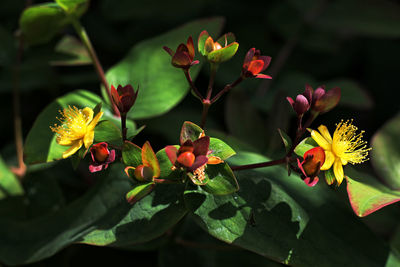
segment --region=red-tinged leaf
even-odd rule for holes
[[[379,182],[375,177],[372,177],[364,173],[359,173],[351,169],[346,168],[346,174],[350,174],[350,176],[346,176],[347,184],[347,190],[350,202],[352,207],[354,211],[359,217],[363,217],[368,215],[386,206],[394,203],[400,201],[400,191],[392,190],[387,187]]]
[[[236,41],[236,39],[235,35],[231,32],[227,33],[221,36],[217,41],[222,47],[224,47]]]
[[[234,42],[227,46],[217,50],[215,50],[209,53],[207,57],[210,62],[217,63],[221,63],[226,61],[233,57],[236,53],[238,49],[239,45],[237,42]]]
[[[208,32],[205,30],[201,32],[198,39],[198,51],[203,55],[205,55],[205,43],[207,39],[209,36]]]
[[[172,165],[175,164],[176,160],[177,160],[177,156],[178,148],[172,145],[165,147],[165,152]]]
[[[187,121],[185,121],[182,126],[181,132],[180,135],[180,144],[182,144],[186,141],[189,140],[194,141],[200,138],[204,133],[203,129],[197,125],[191,122]]]
[[[126,199],[128,202],[129,203],[133,205],[134,204],[138,201],[143,198],[151,192],[154,188],[155,187],[155,183],[153,182],[149,182],[151,183],[141,184],[137,185],[137,186],[126,194]]]
[[[129,166],[127,166],[124,170],[124,171],[128,177],[133,178],[135,177],[134,172],[135,171],[135,167]]]
[[[155,178],[160,176],[160,168],[158,160],[149,142],[147,141],[146,141],[142,148],[142,159],[143,163],[145,166],[149,166],[152,168],[153,172],[153,177]]]
[[[267,79],[272,79],[272,77],[268,75],[262,74],[258,74],[254,77],[256,78]]]

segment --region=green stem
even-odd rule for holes
[[[215,79],[216,73],[218,68],[218,64],[212,63],[210,63],[210,76],[209,83],[207,91],[206,99],[209,100],[211,99],[212,92]]]
[[[204,129],[206,123],[209,107],[210,109],[211,103],[209,100],[205,99],[204,101],[203,99],[203,109],[201,121],[200,127],[203,129]]]
[[[121,114],[120,116],[121,122],[122,138],[123,144],[127,139],[127,132],[126,123],[127,115],[125,114]]]
[[[13,106],[14,128],[14,133],[16,148],[16,152],[18,164],[18,168],[13,168],[12,170],[19,178],[23,178],[26,172],[26,166],[23,159],[23,141],[22,126],[22,122],[20,112],[20,95],[19,91],[20,69],[20,65],[22,57],[23,49],[23,41],[21,36],[18,40],[18,49],[16,61],[13,73],[14,73],[13,94]]]
[[[110,89],[107,81],[105,77],[104,71],[99,60],[91,42],[84,28],[80,23],[78,19],[74,19],[73,18],[72,23],[75,29],[81,40],[84,44],[93,62],[93,64],[102,84],[105,87],[109,101],[113,109],[114,114],[117,115],[119,114],[118,110],[116,106],[113,102]]]

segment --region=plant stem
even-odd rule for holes
[[[191,88],[195,94],[196,97],[201,101],[203,101],[204,97],[201,94],[197,88],[194,84],[192,79],[190,75],[189,69],[183,69],[183,71],[188,82]]]
[[[102,84],[105,87],[109,101],[112,107],[114,114],[117,115],[119,114],[118,110],[116,106],[113,102],[111,95],[111,92],[107,81],[105,77],[104,71],[99,60],[91,42],[84,28],[80,23],[78,19],[74,19],[73,18],[72,23],[75,29],[81,40],[84,44],[93,62],[93,64]]]
[[[276,160],[266,162],[251,164],[237,166],[233,166],[230,168],[234,171],[237,171],[251,169],[266,167],[268,167],[285,163],[287,162],[287,157],[284,157],[284,158]]]
[[[215,78],[218,67],[218,65],[214,63],[210,63],[210,76],[209,83],[207,91],[206,99],[209,100],[211,99],[212,92]]]
[[[121,123],[122,138],[123,144],[127,139],[127,133],[126,122],[127,116],[126,114],[122,114],[120,115]]]
[[[203,101],[203,109],[201,121],[200,127],[203,129],[204,129],[206,123],[209,107],[210,109],[211,103],[209,100],[205,99]]]
[[[21,179],[23,178],[26,172],[26,166],[23,159],[23,141],[22,126],[22,122],[20,112],[20,97],[19,88],[20,70],[20,66],[22,58],[23,48],[23,42],[22,37],[18,37],[18,48],[16,61],[13,72],[14,74],[13,81],[14,79],[13,88],[13,105],[14,127],[14,132],[16,148],[16,152],[18,164],[18,168],[12,168],[13,173],[17,175]]]
[[[243,81],[243,79],[241,75],[237,80],[232,83],[227,85],[220,91],[211,99],[211,103],[215,103],[222,95],[228,92],[233,88]]]

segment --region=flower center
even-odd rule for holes
[[[87,122],[88,120],[87,115],[83,114],[82,111],[74,106],[73,107],[69,106],[70,107],[66,108],[60,113],[62,117],[57,119],[63,124],[59,125],[55,125],[55,127],[51,127],[52,131],[60,135],[60,139],[67,140],[76,140],[80,139],[84,137],[87,131]]]
[[[357,134],[356,131],[358,130],[356,126],[352,125],[352,121],[347,121],[345,122],[341,121],[337,126],[335,131],[333,135],[332,148],[333,153],[342,160],[343,164],[349,162],[353,164],[361,163],[367,160],[368,152],[372,148],[367,148],[367,142],[362,140],[364,130]]]

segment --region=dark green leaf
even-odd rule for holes
[[[92,61],[86,49],[82,43],[74,37],[67,35],[60,40],[55,49],[55,51],[61,54],[65,55],[65,57],[51,61],[50,64],[56,66],[68,66],[85,65],[92,64]]]
[[[354,215],[337,198],[337,193],[329,189],[324,183],[320,183],[313,187],[309,187],[297,176],[293,175],[288,177],[284,168],[276,166],[257,170],[241,171],[236,173],[240,186],[240,190],[232,195],[222,196],[215,196],[206,192],[200,187],[195,190],[189,190],[185,192],[185,202],[195,217],[196,222],[206,231],[218,239],[252,251],[285,264],[295,266],[382,266],[386,261],[389,248],[381,241],[362,223],[355,219]],[[230,163],[237,165],[268,161],[268,159],[254,154],[244,153],[230,159]],[[345,224],[347,227],[338,227]]]
[[[399,139],[400,133],[400,114],[399,114],[389,121],[380,129],[376,133],[373,137],[372,142],[371,160],[379,175],[387,185],[393,189],[400,190],[400,143]]]
[[[298,156],[303,157],[304,153],[313,148],[318,146],[318,144],[310,137],[306,137],[308,138],[303,139],[296,147],[294,151]]]
[[[140,184],[136,184],[133,189],[129,191],[126,195],[126,200],[127,198],[128,203],[133,204],[140,200],[146,196],[154,189],[155,185],[155,183],[153,182],[148,182],[150,183]]]
[[[142,152],[141,148],[134,144],[128,141],[125,141],[123,145],[122,152],[122,158],[125,165],[129,166],[136,167],[142,164]]]
[[[20,28],[26,42],[30,44],[37,44],[44,43],[50,40],[64,27],[69,23],[69,21],[62,7],[55,3],[45,3],[43,4],[35,5],[25,9],[21,16],[20,21]]]
[[[12,196],[16,196],[21,195],[25,192],[24,191],[20,183],[12,172],[11,172],[9,168],[4,162],[0,156],[0,200],[7,197]]]
[[[135,45],[124,59],[107,71],[106,76],[109,83],[116,86],[130,84],[136,88],[140,85],[140,90],[135,104],[128,116],[132,118],[146,118],[151,117],[165,113],[181,101],[188,91],[189,87],[181,70],[173,67],[171,64],[171,57],[161,48],[165,45],[175,50],[179,43],[186,41],[189,36],[197,36],[203,29],[207,29],[213,34],[218,35],[224,20],[220,18],[212,18],[210,19],[200,20],[189,23],[155,38],[143,41]],[[200,70],[200,66],[196,65],[191,69],[192,77],[195,78]]]
[[[291,139],[283,130],[279,129],[278,130],[279,134],[285,147],[286,152],[288,152],[290,149],[292,145],[292,141]]]
[[[121,131],[113,122],[106,120],[104,120],[99,122],[95,128],[94,142],[98,143],[99,142],[106,142],[112,145],[117,146],[121,146],[122,144],[122,136]]]
[[[233,193],[239,190],[239,186],[235,177],[235,176],[227,163],[220,163],[222,164],[212,165],[208,164],[206,168],[206,175],[209,179],[207,183],[201,188],[214,195],[225,195]]]

